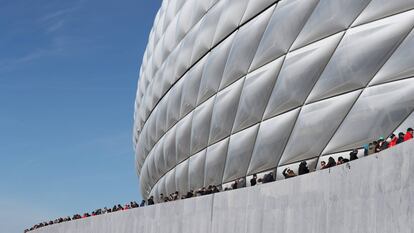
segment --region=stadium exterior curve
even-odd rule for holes
[[[277,179],[282,179],[281,172],[287,166],[294,169],[300,161],[306,160],[311,169],[316,169],[320,161],[330,156],[340,156],[378,138],[414,125],[414,30],[414,0],[241,0],[164,0],[156,16],[140,70],[137,94],[135,103],[133,143],[136,154],[136,169],[140,178],[141,192],[144,198],[178,191],[182,193],[212,184],[219,185],[257,173],[275,170]]]

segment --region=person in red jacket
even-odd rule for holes
[[[408,128],[406,133],[404,137],[404,141],[406,141],[413,138],[413,129],[412,128]]]
[[[391,140],[388,146],[389,148],[395,146],[397,142],[398,138],[394,135],[396,134],[391,134],[390,138]]]

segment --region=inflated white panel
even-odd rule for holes
[[[182,90],[184,83],[184,79],[181,79],[170,91],[171,95],[167,100],[167,109],[166,122],[165,129],[169,129],[170,128],[180,119],[180,115],[181,97],[183,92]]]
[[[388,16],[414,8],[414,0],[391,0],[393,1],[385,0],[372,0],[369,4],[365,9],[354,22],[353,26],[362,24]]]
[[[180,121],[177,123],[176,140],[176,154],[177,158],[176,159],[177,163],[178,163],[189,157],[190,153],[191,131],[192,120],[193,116],[193,112],[189,114]]]
[[[163,151],[164,156],[164,160],[167,168],[170,169],[176,165],[177,161],[176,162],[177,157],[176,142],[176,132],[177,126],[175,126],[172,128],[165,134],[164,139],[164,148],[163,146],[164,152]]]
[[[196,96],[198,95],[202,73],[206,59],[202,59],[200,62],[183,77],[184,82],[183,85],[181,101],[180,113],[180,117],[184,116],[196,107],[197,100]]]
[[[189,160],[185,160],[185,161],[177,165],[175,169],[176,170],[175,175],[176,175],[175,178],[176,188],[179,193],[185,193],[189,191],[189,183],[188,174],[189,174],[188,170]]]
[[[156,120],[155,124],[156,132],[155,131],[156,137],[157,142],[159,138],[166,132],[167,126],[167,101],[170,99],[169,96],[171,92],[170,91],[166,97],[168,98],[163,98],[160,102],[157,107],[158,107],[155,111],[156,116]]]
[[[206,61],[204,67],[197,100],[198,104],[204,101],[216,93],[219,87],[221,81],[225,66],[228,55],[230,51],[231,47],[235,34],[232,34],[212,51]]]
[[[272,7],[267,10],[249,22],[238,31],[235,38],[226,63],[222,79],[220,85],[220,90],[232,83],[239,78],[246,74],[252,60],[257,49],[257,47],[261,39],[270,17],[275,7]],[[241,56],[244,59],[240,59]]]
[[[251,127],[238,133],[234,134],[230,138],[228,152],[226,160],[224,173],[223,178],[223,183],[242,177],[246,175],[247,170],[254,146],[255,138],[256,138],[259,125],[255,125]]]
[[[157,144],[154,149],[154,154],[151,155],[154,156],[154,160],[155,168],[157,172],[157,180],[162,176],[169,170],[166,165],[164,154],[164,138],[162,138]]]
[[[221,9],[223,6],[223,4],[217,4],[210,10],[206,14],[200,22],[200,26],[198,28],[198,33],[197,31],[198,38],[195,42],[193,51],[191,57],[191,63],[193,64],[203,56],[212,46],[212,42],[217,24],[220,17]]]
[[[247,174],[252,174],[263,171],[273,168],[277,167],[278,162],[281,156],[299,112],[301,109],[296,109],[265,121],[261,123],[254,148]]]
[[[310,102],[360,88],[366,86],[380,68],[386,61],[412,28],[414,21],[414,11],[412,11],[360,26],[349,30],[345,35],[343,39],[310,95],[307,101]]]
[[[250,0],[248,3],[247,7],[241,21],[241,25],[242,24],[249,20],[256,15],[270,6],[274,3],[278,1],[276,0],[264,0],[258,1]]]
[[[312,89],[329,60],[343,35],[343,33],[339,33],[337,34],[288,54],[284,62],[283,68],[280,72],[265,112],[264,119],[267,119],[271,117],[287,111],[302,105]]]
[[[342,95],[304,106],[301,111],[297,120],[279,164],[282,165],[319,156],[325,146],[329,141],[355,101],[358,97],[361,91],[355,91],[350,93]]]
[[[218,3],[223,5],[219,21],[216,28],[214,37],[213,42],[213,46],[217,44],[234,30],[239,24],[247,6],[248,0],[236,0],[238,1],[230,0],[222,0]]]
[[[225,89],[221,91],[217,94],[212,115],[211,125],[209,139],[209,145],[214,143],[230,135],[235,118],[236,113],[242,89],[244,83],[244,79],[240,79],[235,83]]]
[[[390,58],[376,75],[370,83],[370,85],[374,85],[382,83],[396,80],[414,76],[414,57],[412,56],[412,52],[414,49],[414,34],[412,30],[411,32]]]
[[[239,105],[237,111],[236,117],[233,128],[233,132],[237,132],[261,121],[262,117],[279,71],[283,61],[285,57],[282,57],[260,68],[253,72],[248,74],[244,83],[243,90],[240,99]]]
[[[386,136],[392,132],[411,112],[414,108],[414,95],[412,95],[414,88],[414,84],[413,79],[408,79],[381,85],[367,88],[362,94],[343,123],[325,149],[324,153],[329,153],[342,150],[352,149],[377,139],[381,136]]]
[[[348,28],[359,14],[371,0],[337,0],[333,1],[329,0],[320,0],[320,1],[295,42],[292,47],[292,49],[296,49],[310,43]]]
[[[222,180],[228,147],[229,141],[229,137],[223,140],[214,144],[207,148],[205,167],[204,172],[205,170],[204,181],[204,187],[211,185],[217,185],[221,184]]]
[[[192,155],[193,154],[199,151],[207,146],[209,137],[210,125],[215,98],[216,97],[212,97],[194,110],[192,125],[191,130],[191,147],[190,151]]]
[[[288,1],[280,1],[277,5],[262,38],[251,66],[249,70],[253,70],[281,56],[286,53],[309,16],[316,4],[318,0],[308,0],[304,1],[300,0],[290,0]]]
[[[189,179],[190,189],[195,189],[203,186],[204,184],[204,173],[206,154],[206,149],[203,150],[194,155],[189,158]]]

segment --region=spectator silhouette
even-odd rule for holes
[[[284,175],[285,179],[291,178],[296,176],[296,174],[289,168],[285,168],[282,173]]]
[[[307,165],[307,162],[305,161],[303,161],[299,164],[298,173],[300,175],[304,174],[309,173],[309,169]]]
[[[397,142],[398,138],[394,135],[396,134],[391,134],[390,139],[391,139],[388,146],[389,148],[395,146]]]
[[[398,140],[397,138],[396,144],[400,144],[400,143],[404,142],[404,140],[405,134],[401,132],[398,134]]]
[[[404,137],[404,141],[406,141],[413,138],[413,129],[412,128],[408,128],[406,133]]]
[[[250,180],[250,184],[251,186],[255,186],[257,183],[257,175],[255,174],[253,174],[253,176]]]
[[[357,149],[353,149],[350,153],[349,156],[350,154],[350,161],[358,159],[357,154],[358,154],[358,150]]]
[[[335,161],[333,158],[334,157],[330,157],[328,158],[328,162],[325,167],[325,168],[329,168],[335,166],[336,166],[336,162]]]

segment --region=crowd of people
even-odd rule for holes
[[[83,215],[76,214],[72,217],[59,218],[53,221],[40,223],[24,231],[25,233],[35,229],[50,225],[104,214],[114,212],[126,210],[141,207],[147,205],[154,205],[155,203],[154,196],[150,196],[146,201],[143,199],[139,205],[135,202],[131,202],[123,206],[120,205],[116,205],[112,208],[97,209],[90,214],[85,212]],[[166,196],[162,193],[160,194],[157,202],[167,202],[212,194],[222,191],[226,191],[246,187],[246,178],[241,178],[236,180],[228,186],[221,190],[221,186],[211,185],[197,189],[196,191],[192,190],[182,195],[177,191]],[[394,133],[385,139],[381,137],[377,140],[363,146],[364,152],[364,157],[381,151],[394,146],[408,140],[413,139],[413,128],[408,128],[406,133],[400,132],[397,137]],[[346,163],[350,161],[358,159],[358,149],[353,149],[349,154],[349,158],[345,158],[341,156],[338,157],[337,162],[333,157],[329,157],[326,163],[323,159],[320,163],[320,168],[321,170]],[[310,172],[306,161],[299,162],[298,171],[298,175],[288,167],[283,169],[282,174],[286,179],[305,174]],[[270,172],[265,174],[262,178],[258,178],[257,174],[253,174],[250,180],[250,186],[254,186],[263,183],[267,183],[275,181],[274,172]]]
[[[123,206],[119,204],[118,205],[114,205],[113,208],[100,208],[90,213],[89,212],[82,214],[84,215],[76,214],[71,217],[70,216],[57,218],[57,219],[49,221],[47,221],[37,224],[30,228],[24,230],[24,233],[37,229],[47,226],[61,223],[80,219],[96,216],[109,213],[114,212],[132,209],[135,208],[146,205],[144,201],[142,201],[140,205],[135,202],[136,201],[130,201],[132,202],[126,204]]]

